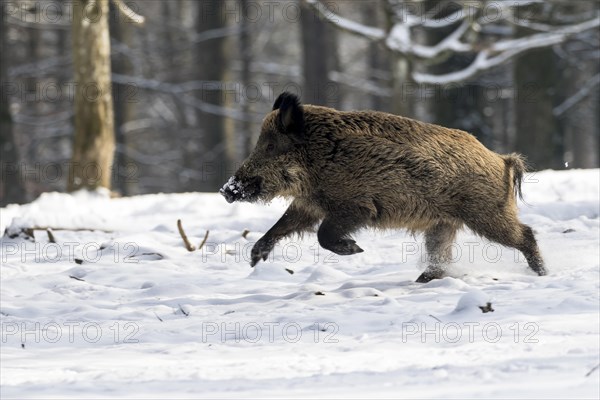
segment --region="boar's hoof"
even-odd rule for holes
[[[429,267],[417,278],[416,282],[419,283],[426,283],[431,281],[432,280],[437,279],[441,279],[444,275],[443,271],[439,268],[435,268]]]
[[[546,276],[548,273],[547,269],[543,266],[539,266],[534,269],[534,271],[540,276]]]
[[[431,281],[432,280],[436,279],[436,277],[429,275],[425,273],[422,273],[416,280],[417,283],[426,283]]]
[[[272,250],[275,244],[270,241],[261,238],[253,247],[251,251],[251,260],[250,264],[253,268],[261,259],[265,261]]]
[[[350,255],[363,252],[364,250],[358,246],[354,240],[350,239],[341,239],[335,242],[323,247],[339,255]]]

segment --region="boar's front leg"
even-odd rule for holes
[[[348,255],[364,252],[349,235],[362,225],[361,220],[360,213],[349,213],[347,214],[337,213],[328,215],[321,224],[317,233],[319,243],[322,247],[339,255]]]
[[[294,200],[283,215],[267,233],[256,242],[251,251],[251,266],[253,267],[261,260],[266,260],[269,254],[279,240],[294,233],[299,233],[308,230],[318,223],[319,218],[300,206],[298,201]]]

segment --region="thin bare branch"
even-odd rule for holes
[[[430,61],[439,58],[446,52],[462,53],[473,52],[472,45],[464,43],[460,40],[470,27],[472,22],[465,20],[451,34],[434,46],[426,46],[417,44],[412,40],[411,33],[411,27],[405,24],[396,24],[392,29],[386,41],[386,46],[391,50],[408,56]]]
[[[71,56],[56,56],[25,64],[19,65],[9,68],[9,76],[12,78],[16,78],[23,75],[28,75],[39,76],[41,72],[45,72],[47,70],[53,70],[68,67],[72,62]]]
[[[42,19],[36,16],[30,17],[33,21],[24,21],[11,15],[7,15],[7,22],[14,24],[18,26],[31,29],[47,30],[52,29],[71,30],[71,24],[66,22],[47,23],[39,22],[34,22]]]
[[[220,38],[234,35],[240,33],[241,29],[235,26],[227,27],[207,30],[196,34],[191,38],[191,42],[195,44],[205,41]]]
[[[573,25],[558,27],[550,31],[542,33],[538,33],[521,38],[509,40],[505,40],[494,43],[489,49],[493,52],[511,50],[517,48],[525,48],[526,50],[535,48],[546,47],[563,42],[568,38],[576,34],[592,29],[600,27],[600,15],[595,18]]]
[[[261,122],[265,115],[254,113],[247,115],[241,111],[233,108],[220,106],[203,101],[188,93],[200,89],[204,91],[210,90],[213,85],[214,90],[224,90],[228,83],[232,82],[204,81],[191,81],[178,84],[163,82],[156,80],[112,73],[112,78],[113,82],[119,84],[133,85],[137,87],[175,95],[184,103],[192,107],[207,113],[224,116],[233,119],[243,121]]]
[[[350,87],[358,89],[365,93],[385,97],[392,97],[392,92],[391,88],[378,86],[376,83],[371,80],[358,77],[354,75],[349,74],[337,71],[331,71],[329,74],[329,79],[334,82],[346,85]]]
[[[122,14],[131,22],[138,24],[142,24],[145,22],[145,18],[142,16],[136,13],[126,4],[121,0],[112,0]]]
[[[582,88],[559,105],[553,109],[553,114],[558,117],[563,114],[588,96],[596,86],[600,84],[600,74],[597,74],[589,80]]]
[[[382,29],[361,24],[342,17],[332,12],[318,0],[304,0],[308,4],[324,18],[338,28],[350,33],[361,36],[373,41],[377,41],[384,40],[386,36],[386,32]]]

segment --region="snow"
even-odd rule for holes
[[[195,398],[199,397],[488,398],[598,398],[600,342],[599,300],[599,186],[600,170],[541,171],[527,176],[523,186],[526,204],[520,204],[521,218],[535,229],[550,274],[546,277],[536,277],[519,254],[463,231],[459,236],[450,277],[420,285],[414,282],[423,267],[421,235],[415,238],[404,232],[361,232],[355,236],[365,253],[341,257],[319,248],[314,234],[281,242],[267,261],[249,268],[251,245],[280,217],[287,204],[277,200],[268,205],[236,203],[229,205],[219,194],[161,194],[112,199],[105,193],[45,194],[30,204],[1,208],[0,229],[53,226],[57,244],[49,243],[45,231],[35,231],[36,242],[4,237],[1,242],[1,398]],[[196,247],[210,230],[203,249],[188,253],[177,230],[176,220],[181,218],[188,238]],[[494,311],[482,312],[488,301]]]
[[[497,41],[488,48],[479,51],[474,61],[465,68],[457,71],[438,75],[417,72],[413,72],[412,76],[416,83],[427,84],[448,85],[463,82],[485,70],[489,70],[508,61],[517,55],[529,50],[547,47],[564,42],[567,38],[590,29],[597,29],[600,25],[600,17],[594,18],[577,24],[557,28],[551,31],[529,35],[521,38]],[[463,43],[459,40],[468,27],[468,20],[467,25],[463,24],[463,31],[459,28],[436,46],[432,48],[421,48],[420,51],[425,58],[431,51],[430,57],[438,53],[434,50],[440,51],[450,49],[456,52],[466,52],[473,51],[472,47]],[[409,47],[420,48],[407,42],[406,34],[402,33],[396,37],[388,37],[388,47],[393,50],[395,45],[398,51]]]
[[[385,38],[385,31],[382,29],[361,24],[341,16],[331,11],[327,7],[332,5],[330,4],[326,5],[320,3],[318,0],[307,0],[307,3],[313,6],[313,7],[322,17],[331,22],[343,30],[369,38],[371,40],[381,40]],[[335,4],[333,8],[337,8]]]
[[[411,38],[411,26],[403,23],[395,23],[386,39],[386,44],[389,49],[404,54],[411,54],[417,57],[428,59],[434,59],[444,52],[452,51],[459,52],[467,52],[471,50],[471,46],[462,42],[460,40],[470,26],[469,22],[465,21],[449,35],[435,46],[426,46],[415,43]]]

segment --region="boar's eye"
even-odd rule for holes
[[[274,144],[270,143],[267,146],[267,151],[269,152],[273,152],[275,148]]]

